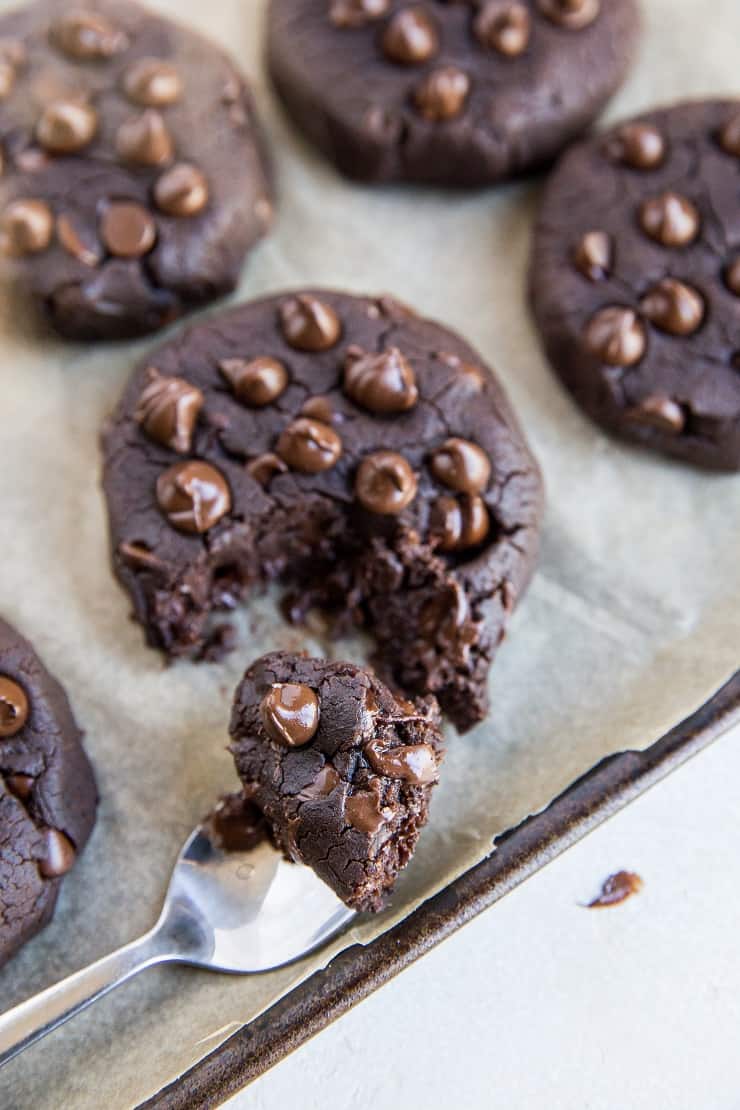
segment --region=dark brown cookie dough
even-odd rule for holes
[[[263,582],[278,579],[290,586],[285,611],[298,621],[313,604],[335,613],[340,621],[364,624],[375,637],[384,671],[401,688],[416,694],[432,693],[462,729],[485,716],[488,668],[511,613],[528,582],[536,559],[542,492],[539,472],[499,384],[464,340],[391,301],[320,291],[271,297],[213,318],[153,352],[135,373],[104,435],[105,475],[114,565],[152,644],[172,656],[213,657],[228,647],[228,632],[219,618]]]
[[[701,466],[732,470],[740,467],[740,101],[690,102],[644,115],[568,151],[548,183],[535,234],[530,275],[532,304],[550,362],[581,405],[595,420],[621,436]]]
[[[0,184],[0,245],[6,278],[32,297],[58,332],[82,339],[126,337],[156,330],[189,309],[230,291],[236,284],[246,251],[267,229],[271,216],[270,191],[262,142],[249,88],[228,57],[200,36],[128,0],[41,0],[0,17],[0,150],[4,172]]]
[[[264,814],[277,845],[292,859],[310,866],[349,905],[360,910],[378,911],[414,852],[421,829],[426,824],[431,791],[436,784],[443,751],[437,704],[432,697],[413,703],[398,699],[369,671],[345,662],[332,662],[275,652],[258,660],[249,668],[236,692],[231,721],[232,751],[247,797]]]
[[[268,57],[272,79],[287,109],[305,135],[349,177],[366,181],[398,180],[474,187],[508,178],[550,160],[597,116],[623,79],[633,55],[639,24],[635,0],[384,0],[271,0],[268,28]]]
[[[81,737],[62,686],[46,671],[30,644],[0,618],[0,965],[50,921],[63,877],[70,870],[87,841],[94,823],[97,795],[92,771],[81,744]]]

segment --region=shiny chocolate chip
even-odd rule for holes
[[[705,306],[703,298],[695,289],[681,281],[671,278],[664,278],[650,289],[640,302],[641,311],[658,328],[676,336],[690,336],[702,325],[705,313]]]
[[[330,469],[335,465],[342,453],[342,441],[332,427],[320,421],[305,417],[299,417],[288,426],[280,435],[276,449],[277,453],[289,467],[301,473],[314,474]]]
[[[378,790],[368,790],[366,791],[358,791],[346,798],[344,810],[347,822],[354,828],[369,836],[374,836],[389,820],[391,816],[391,811],[382,807]]]
[[[455,66],[443,66],[431,71],[414,91],[414,103],[419,113],[426,119],[432,122],[443,122],[455,118],[462,112],[470,90],[470,79],[464,71]]]
[[[726,121],[719,133],[719,143],[724,152],[735,157],[740,158],[740,112],[737,112]]]
[[[601,0],[537,0],[537,6],[540,12],[553,23],[568,30],[581,30],[594,22],[600,13],[601,5]]]
[[[162,115],[154,109],[147,109],[139,115],[128,118],[120,125],[116,137],[116,149],[119,156],[123,161],[137,165],[152,166],[161,166],[171,161],[174,151],[173,141]]]
[[[219,362],[219,370],[231,387],[237,399],[247,407],[263,407],[272,403],[280,397],[287,387],[289,380],[288,371],[283,363],[269,356],[259,356],[253,359],[228,358]]]
[[[695,205],[686,197],[671,190],[647,200],[641,206],[639,220],[643,231],[651,238],[662,245],[670,247],[680,247],[692,243],[696,238],[700,230],[701,222],[699,213]]]
[[[231,509],[231,496],[228,484],[222,473],[212,465],[198,460],[191,460],[173,465],[159,476],[156,487],[157,501],[162,512],[174,529],[191,534],[202,534],[212,528]]]
[[[330,397],[318,395],[307,399],[302,406],[300,415],[312,418],[329,425],[341,422],[342,418],[335,410]]]
[[[32,776],[23,774],[14,774],[6,776],[5,784],[8,791],[15,797],[22,801],[27,801],[30,797],[32,793],[35,781]]]
[[[486,489],[490,478],[491,466],[488,456],[476,443],[457,437],[451,437],[435,450],[430,459],[430,468],[435,478],[449,488],[458,492],[476,494]]]
[[[273,478],[288,471],[288,466],[279,456],[273,453],[265,453],[251,460],[246,467],[247,473],[263,487],[267,487]]]
[[[177,103],[181,98],[183,90],[182,80],[176,67],[165,60],[149,57],[134,61],[125,71],[123,79],[124,91],[129,100],[144,107],[164,107]]]
[[[609,139],[606,146],[608,156],[628,167],[643,170],[652,170],[658,168],[665,160],[667,149],[666,141],[658,128],[650,124],[633,122],[622,125]]]
[[[627,307],[617,306],[609,306],[598,311],[591,319],[586,328],[584,336],[585,344],[590,353],[606,364],[623,367],[635,365],[641,360],[646,350],[647,340],[645,326],[635,312]]]
[[[0,739],[7,739],[17,734],[23,727],[28,719],[29,709],[28,697],[22,687],[15,681],[7,676],[0,675]]]
[[[596,230],[585,233],[575,247],[573,254],[574,264],[581,274],[593,282],[604,280],[610,274],[613,263],[613,243],[610,235],[603,231]]]
[[[343,29],[354,29],[363,27],[386,16],[390,9],[390,0],[331,0],[329,11],[329,20],[336,27]]]
[[[23,198],[16,200],[7,206],[0,217],[0,245],[4,254],[15,257],[41,252],[51,244],[54,228],[54,217],[48,204],[40,200]]]
[[[319,725],[320,713],[319,699],[314,691],[306,685],[291,683],[274,683],[262,699],[260,706],[260,714],[263,725],[269,737],[276,742],[291,747],[300,747],[309,743],[316,733]]]
[[[414,65],[426,62],[436,55],[439,49],[439,37],[435,23],[422,7],[409,7],[400,9],[389,21],[382,38],[382,46],[384,54],[389,60],[404,65]]]
[[[69,838],[59,830],[50,828],[45,831],[44,857],[39,861],[39,872],[46,878],[60,878],[69,872],[75,863],[76,855],[75,849]]]
[[[209,198],[209,188],[205,175],[195,166],[188,163],[177,163],[160,176],[154,186],[154,197],[157,207],[165,214],[176,217],[191,217],[201,212],[205,207]]]
[[[56,222],[56,232],[58,241],[65,250],[84,265],[92,267],[98,265],[102,260],[104,252],[95,230],[84,218],[72,213],[61,213]]]
[[[430,516],[430,533],[436,538],[439,549],[447,552],[462,551],[478,546],[487,538],[490,530],[490,517],[484,501],[479,495],[462,494],[457,497],[446,495],[439,497],[433,504]]]
[[[509,58],[516,58],[525,52],[530,40],[532,28],[532,22],[529,8],[520,0],[485,0],[475,20],[474,29],[478,40],[485,46]]]
[[[36,126],[36,138],[43,148],[53,154],[64,155],[75,153],[87,147],[95,136],[98,125],[98,116],[93,106],[85,102],[74,100],[57,100],[48,105],[43,111]]]
[[[436,781],[438,777],[437,757],[433,748],[425,743],[410,745],[400,745],[392,748],[385,745],[380,741],[372,741],[365,745],[364,752],[370,765],[377,774],[393,779],[397,779],[413,785],[426,785]]]
[[[62,52],[77,61],[91,61],[107,59],[127,49],[129,42],[127,35],[101,13],[93,11],[72,10],[61,17],[53,24],[51,34],[52,40]]]
[[[289,345],[296,349],[308,352],[318,352],[330,349],[338,342],[342,329],[338,316],[330,305],[309,294],[299,294],[283,302],[280,307],[280,321],[283,334]]]
[[[671,435],[678,435],[683,431],[686,421],[685,411],[680,404],[670,397],[663,395],[650,395],[645,398],[635,405],[626,410],[625,417],[630,423],[649,427]]]
[[[141,257],[151,251],[156,241],[157,234],[155,221],[150,211],[138,202],[119,201],[109,203],[104,210],[100,224],[101,238],[112,255],[123,258],[136,258]]]
[[[355,484],[355,492],[358,500],[363,507],[374,513],[381,515],[398,515],[415,499],[418,486],[416,475],[407,460],[400,454],[387,450],[381,450],[365,457],[358,468]]]
[[[344,365],[344,393],[359,406],[373,413],[381,414],[402,413],[416,406],[419,395],[413,368],[398,348],[394,347],[377,354],[353,346],[348,349]]]
[[[183,378],[162,375],[155,367],[150,367],[147,373],[147,380],[140,396],[136,412],[136,419],[149,437],[181,455],[188,453],[192,446],[193,435],[199,414],[205,402],[202,391]]]

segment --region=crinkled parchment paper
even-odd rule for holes
[[[346,185],[291,132],[271,96],[259,58],[264,0],[169,0],[154,5],[199,27],[228,46],[254,77],[275,153],[281,200],[275,233],[253,254],[236,300],[305,282],[395,294],[464,333],[500,372],[545,471],[549,497],[541,570],[517,615],[492,676],[493,716],[464,739],[451,736],[449,759],[420,848],[389,910],[343,942],[367,941],[488,853],[493,836],[540,808],[598,759],[619,749],[645,747],[711,695],[740,663],[740,477],[705,475],[610,441],[581,416],[544,364],[524,302],[524,276],[537,182],[468,195],[397,189],[373,190]],[[0,611],[27,634],[68,689],[98,775],[102,801],[93,840],[64,888],[54,923],[0,973],[0,1006],[6,1007],[149,928],[159,908],[172,862],[186,833],[235,777],[225,747],[230,696],[245,662],[268,648],[317,644],[280,624],[269,601],[258,602],[246,613],[240,651],[223,665],[163,667],[128,617],[129,604],[110,574],[99,475],[98,428],[116,401],[132,364],[151,343],[83,347],[36,339],[27,324],[6,317],[0,366],[2,495]],[[0,1073],[0,1106],[16,1109],[127,1107],[156,1091],[329,958],[331,950],[294,968],[254,978],[230,978],[174,968],[149,971],[21,1057]],[[646,35],[636,71],[610,111],[612,118],[687,94],[737,93],[738,0],[715,0],[710,20],[699,0],[644,0]]]

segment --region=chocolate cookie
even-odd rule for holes
[[[0,192],[0,246],[8,279],[29,293],[57,330],[68,336],[89,339],[123,337],[145,333],[165,325],[185,311],[234,289],[247,249],[267,230],[271,210],[265,158],[250,92],[229,58],[201,37],[127,0],[41,0],[0,18],[0,152],[4,169]]]
[[[135,373],[104,435],[105,475],[115,571],[131,596],[150,643],[172,656],[209,657],[228,648],[228,632],[215,616],[231,608],[262,582],[278,579],[290,585],[285,611],[296,621],[314,604],[365,626],[374,634],[385,670],[401,688],[414,693],[434,693],[459,726],[466,729],[486,714],[487,671],[511,612],[527,583],[536,558],[542,492],[539,472],[498,383],[476,353],[458,337],[392,301],[321,291],[276,296],[240,307],[192,329],[150,355]]]
[[[530,274],[532,302],[550,362],[590,417],[622,436],[705,467],[740,470],[740,100],[688,103],[642,115],[568,151],[548,184],[536,231]]]
[[[345,662],[332,662],[275,652],[258,660],[249,668],[236,692],[231,721],[232,751],[247,796],[265,816],[277,845],[293,860],[310,866],[347,904],[359,910],[380,910],[400,871],[408,863],[427,818],[431,791],[437,782],[443,749],[437,704],[432,697],[413,704],[396,698],[371,672]]]
[[[401,180],[473,187],[502,180],[550,160],[597,116],[625,76],[636,42],[639,23],[635,0],[342,0],[270,0],[268,52],[271,75],[284,104],[302,131],[349,177],[365,181]]]
[[[81,738],[64,690],[43,666],[29,643],[0,619],[0,965],[51,920],[62,877],[68,873],[86,843],[94,823],[97,795],[92,770],[82,747]]]

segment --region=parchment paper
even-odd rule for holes
[[[549,497],[542,566],[492,673],[493,717],[463,739],[452,736],[444,776],[420,848],[388,912],[341,942],[367,941],[489,852],[493,837],[543,806],[608,752],[646,746],[711,695],[740,663],[740,477],[703,475],[614,443],[590,425],[560,388],[540,354],[523,296],[529,233],[540,187],[536,182],[467,195],[396,189],[377,191],[346,185],[294,134],[277,109],[259,61],[264,0],[162,0],[154,5],[199,27],[231,48],[254,78],[272,140],[281,194],[278,226],[249,262],[236,300],[302,283],[335,285],[363,292],[391,292],[464,333],[499,370],[545,470]],[[0,611],[28,635],[68,690],[97,770],[102,800],[93,840],[63,890],[54,923],[0,973],[0,1008],[5,1008],[147,929],[157,914],[178,845],[220,792],[235,782],[225,747],[230,695],[247,660],[276,646],[322,647],[282,626],[267,599],[246,612],[240,650],[225,665],[163,667],[128,618],[129,604],[109,572],[97,435],[135,360],[151,343],[83,347],[42,340],[6,311],[0,376],[2,497]],[[0,1105],[17,1109],[127,1107],[159,1089],[330,957],[331,949],[297,967],[255,978],[230,978],[179,969],[150,970],[17,1060],[0,1074]],[[736,93],[740,14],[737,0],[715,0],[710,20],[700,0],[645,0],[646,36],[637,69],[609,113],[612,118],[687,94]]]

